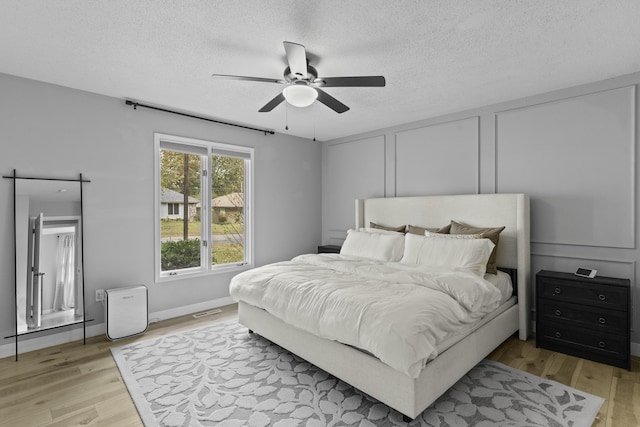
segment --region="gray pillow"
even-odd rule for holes
[[[497,274],[496,256],[500,233],[506,228],[504,227],[494,227],[486,228],[476,227],[461,223],[452,220],[450,232],[452,234],[480,234],[483,238],[487,238],[493,242],[495,246],[489,258],[487,265],[486,273],[491,274]]]
[[[409,225],[406,226],[406,232],[408,233],[425,236],[425,230],[433,233],[445,234],[449,234],[451,226],[451,223],[439,228],[426,228],[417,226]]]
[[[375,222],[370,222],[369,224],[370,228],[379,229],[389,231],[393,231],[398,232],[405,233],[405,227],[404,225],[395,227],[390,226],[386,226],[374,223]]]

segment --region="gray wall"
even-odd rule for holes
[[[573,271],[579,266],[597,268],[599,275],[630,278],[632,282],[632,343],[640,343],[636,297],[638,278],[636,264],[640,257],[636,227],[638,191],[637,157],[638,113],[637,85],[640,81],[640,73],[403,125],[323,143],[323,195],[322,238],[324,244],[340,244],[345,236],[345,230],[354,226],[354,198],[449,194],[524,192],[531,196],[532,274],[542,269]],[[633,344],[632,353],[640,355],[640,345]]]
[[[270,135],[144,109],[132,110],[122,100],[6,75],[0,74],[0,173],[9,176],[14,168],[21,175],[51,176],[61,178],[77,177],[80,172],[92,182],[85,185],[85,276],[88,317],[95,318],[94,325],[103,322],[103,305],[94,301],[94,289],[143,284],[149,287],[149,309],[151,313],[227,298],[229,280],[235,273],[218,274],[154,284],[154,138],[156,132],[246,146],[255,147],[255,223],[255,265],[287,259],[301,253],[314,252],[321,239],[321,145],[308,140],[279,134]],[[0,333],[2,337],[12,334],[14,327],[12,181],[0,178]],[[11,340],[0,340],[1,344],[9,345]]]

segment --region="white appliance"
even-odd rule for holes
[[[107,329],[106,334],[109,340],[116,340],[143,333],[148,328],[148,295],[146,286],[141,285],[131,287],[108,289],[105,290],[105,310]]]

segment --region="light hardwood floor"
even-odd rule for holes
[[[211,323],[237,318],[237,306],[222,307],[223,313],[198,319],[186,316],[153,324],[144,335],[112,343],[102,336],[88,339],[86,346],[79,342],[60,345],[20,355],[18,363],[12,357],[0,359],[0,426],[142,426],[140,420],[109,350],[112,346],[119,346],[132,342],[169,334]],[[617,427],[640,426],[640,360],[633,358],[631,372],[625,370],[546,350],[536,348],[534,339],[523,342],[513,336],[492,353],[489,358],[536,375],[549,378],[606,399],[593,425],[599,427]]]

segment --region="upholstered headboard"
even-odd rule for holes
[[[517,295],[518,293],[520,339],[526,339],[531,329],[530,312],[531,289],[530,264],[530,222],[529,199],[526,194],[484,194],[478,195],[430,196],[362,199],[356,200],[356,228],[368,227],[370,222],[391,226],[396,226],[410,224],[415,226],[439,228],[454,220],[478,227],[495,227],[506,226],[500,236],[496,259],[498,267],[517,268]]]

